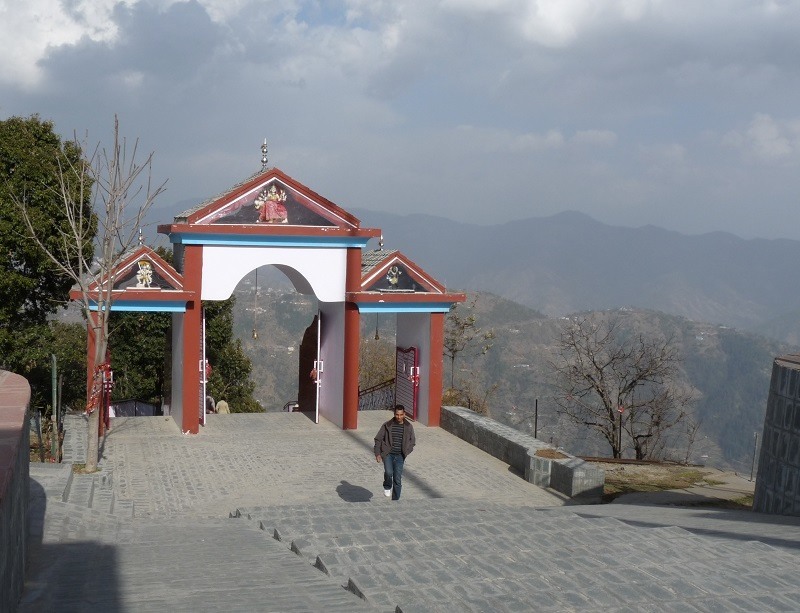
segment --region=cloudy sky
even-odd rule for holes
[[[88,134],[91,142],[108,141],[116,112],[124,135],[139,137],[142,150],[155,152],[155,176],[169,181],[161,205],[215,195],[261,168],[259,144],[267,137],[271,163],[343,207],[407,213],[423,212],[480,223],[496,223],[578,209],[605,223],[629,226],[651,224],[691,234],[721,230],[747,237],[800,238],[800,1],[796,0],[377,0],[0,0],[0,118],[37,113],[53,121],[61,135]]]

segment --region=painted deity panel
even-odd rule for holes
[[[283,185],[280,181],[274,180],[253,191],[243,195],[215,212],[199,223],[228,224],[247,224],[321,226],[334,226],[335,224],[313,210],[319,208],[311,200],[302,194]]]
[[[114,285],[114,290],[139,289],[173,289],[169,282],[162,276],[158,272],[149,259],[145,258],[141,258],[131,267],[119,277]]]
[[[409,275],[406,267],[399,263],[395,263],[388,267],[386,273],[377,279],[368,289],[368,291],[379,291],[418,292],[424,292],[429,290],[419,285],[416,280]]]

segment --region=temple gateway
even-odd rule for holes
[[[396,314],[397,364],[395,386],[396,401],[404,403],[410,416],[428,426],[439,426],[442,388],[442,357],[445,317],[454,303],[464,301],[464,294],[452,293],[400,251],[366,249],[369,240],[382,236],[379,229],[361,227],[359,219],[276,168],[267,168],[265,158],[261,171],[225,192],[177,215],[171,223],[159,225],[158,232],[167,236],[173,247],[174,268],[146,245],[141,245],[113,271],[113,310],[142,311],[168,311],[172,313],[171,395],[164,399],[164,412],[172,416],[184,433],[197,433],[205,420],[207,366],[202,301],[227,300],[246,274],[270,264],[284,273],[297,291],[317,298],[318,310],[304,336],[299,359],[308,361],[314,376],[298,378],[298,397],[317,422],[321,416],[346,430],[358,427],[360,321],[362,314]],[[89,336],[89,356],[93,355],[93,339]]]

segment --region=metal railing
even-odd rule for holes
[[[395,396],[395,379],[391,379],[359,391],[358,411],[375,410],[383,410],[390,409],[394,406]]]

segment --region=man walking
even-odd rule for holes
[[[404,406],[397,404],[394,409],[394,417],[382,425],[375,439],[374,451],[377,463],[384,462],[384,494],[396,501],[400,499],[402,484],[402,475],[405,458],[413,451],[415,444],[415,438],[413,426],[405,420]]]

